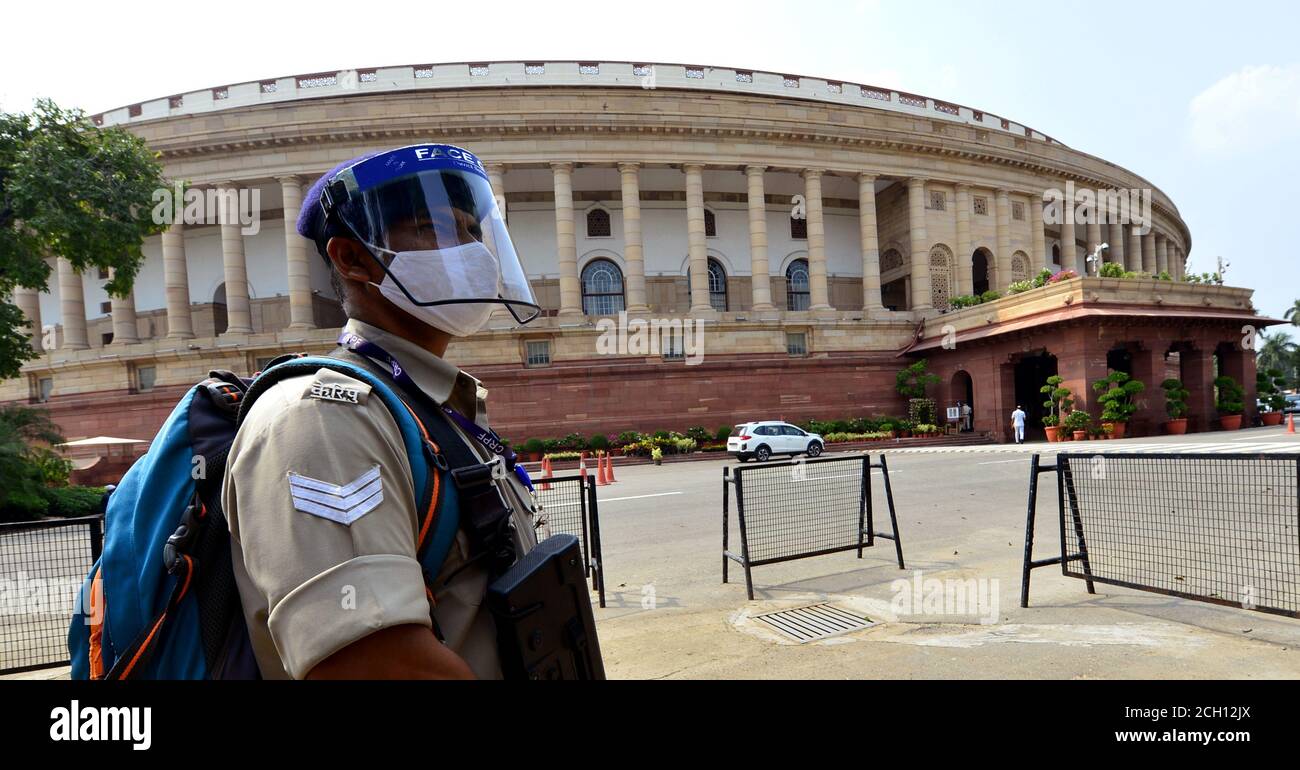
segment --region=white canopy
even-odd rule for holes
[[[58,446],[65,448],[90,447],[105,446],[130,445],[145,443],[149,443],[147,441],[134,439],[100,436],[98,437],[88,438],[64,443]]]

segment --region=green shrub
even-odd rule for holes
[[[706,428],[701,426],[696,426],[688,429],[686,435],[701,445],[709,442],[714,438],[713,434]]]
[[[42,495],[48,502],[48,516],[64,518],[75,518],[95,515],[105,492],[105,488],[93,487],[65,487],[61,488],[50,488],[42,490]]]
[[[669,439],[671,435],[669,431],[661,430],[653,433],[652,438],[659,440],[665,440]]]
[[[5,496],[5,500],[0,506],[0,523],[20,522],[37,520],[46,515],[49,507],[49,502],[39,491],[17,490],[11,490]]]
[[[901,395],[910,399],[916,399],[925,398],[927,387],[940,383],[940,377],[927,371],[928,363],[927,359],[920,359],[899,371],[896,376],[896,391]]]
[[[602,434],[598,434],[591,437],[591,438],[587,443],[588,447],[593,450],[603,451],[609,449],[609,441],[608,437]]]
[[[989,290],[980,295],[981,303],[991,302],[999,299],[1003,296],[1001,293],[995,290]]]
[[[1100,419],[1102,423],[1126,422],[1135,414],[1138,408],[1133,399],[1145,390],[1145,385],[1142,381],[1134,379],[1124,372],[1114,370],[1106,378],[1093,382],[1093,389],[1098,395],[1097,401],[1103,409]]]
[[[715,439],[724,442],[730,437],[733,427],[731,426],[720,426],[715,434]]]
[[[1073,410],[1064,418],[1064,426],[1072,432],[1077,431],[1087,431],[1092,420],[1091,416],[1088,412],[1081,410]]]
[[[1013,282],[1008,288],[1008,293],[1013,295],[1025,292],[1035,288],[1034,284],[1028,280]]]
[[[952,309],[960,309],[981,304],[983,300],[980,297],[972,295],[960,295],[950,299],[949,304]]]
[[[1220,376],[1214,380],[1216,391],[1216,410],[1219,414],[1227,416],[1240,415],[1244,410],[1244,389],[1230,376]]]
[[[549,452],[544,456],[552,461],[563,461],[576,460],[581,457],[581,453],[576,451],[559,451],[555,452]]]
[[[1032,280],[1032,285],[1036,288],[1045,286],[1053,277],[1053,271],[1047,268],[1043,268]]]
[[[614,444],[621,447],[637,443],[645,439],[644,435],[635,431],[626,431],[618,434]]]
[[[1171,378],[1163,381],[1160,386],[1164,390],[1166,402],[1165,407],[1167,413],[1171,420],[1183,419],[1188,414],[1188,408],[1186,400],[1191,394],[1178,379]]]
[[[1115,278],[1129,278],[1135,275],[1125,270],[1124,266],[1116,262],[1106,262],[1101,265],[1098,272],[1100,277]]]
[[[545,449],[543,440],[536,438],[530,438],[524,443],[523,447],[525,452],[531,454],[542,453]]]

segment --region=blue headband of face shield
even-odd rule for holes
[[[358,240],[365,244],[387,274],[380,290],[393,302],[430,324],[459,335],[480,316],[484,323],[494,307],[504,305],[519,323],[528,323],[540,312],[508,232],[505,221],[482,164],[472,153],[451,145],[424,144],[400,148],[368,158],[338,172],[322,189],[321,204],[326,216],[334,216]],[[424,309],[460,305],[454,312],[456,319],[444,318],[454,311]]]

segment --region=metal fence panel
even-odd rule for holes
[[[743,490],[743,507],[750,563],[756,565],[857,548],[863,526],[862,505],[865,495],[866,458],[851,458],[848,462],[835,460],[782,463],[737,468],[735,472],[738,488]]]
[[[752,567],[852,550],[862,557],[863,549],[874,545],[876,537],[893,540],[900,570],[904,564],[885,457],[873,465],[868,454],[746,466],[723,470],[723,583],[729,582],[728,561],[735,561],[744,568],[748,596],[753,600]],[[875,529],[871,475],[872,468],[880,470],[892,530],[884,533]],[[732,550],[733,520],[739,543],[738,552]],[[735,512],[730,511],[731,491],[735,492]]]
[[[1276,455],[1235,455],[1059,454],[1062,552],[1082,557],[1061,563],[1067,576],[1205,601],[1300,617],[1300,457]]]
[[[595,485],[589,477],[576,475],[534,480],[539,505],[550,535],[570,534],[578,538],[583,556],[587,576],[593,580],[593,587],[599,591],[599,606],[605,607],[603,560],[600,547],[598,506]]]
[[[80,586],[102,549],[102,519],[98,517],[8,524],[0,524],[0,673],[12,673],[68,664],[67,635]]]

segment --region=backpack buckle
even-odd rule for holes
[[[174,574],[181,564],[181,557],[188,554],[198,536],[198,527],[197,512],[202,503],[196,502],[188,505],[179,525],[166,542],[163,551],[163,563],[169,574]]]

